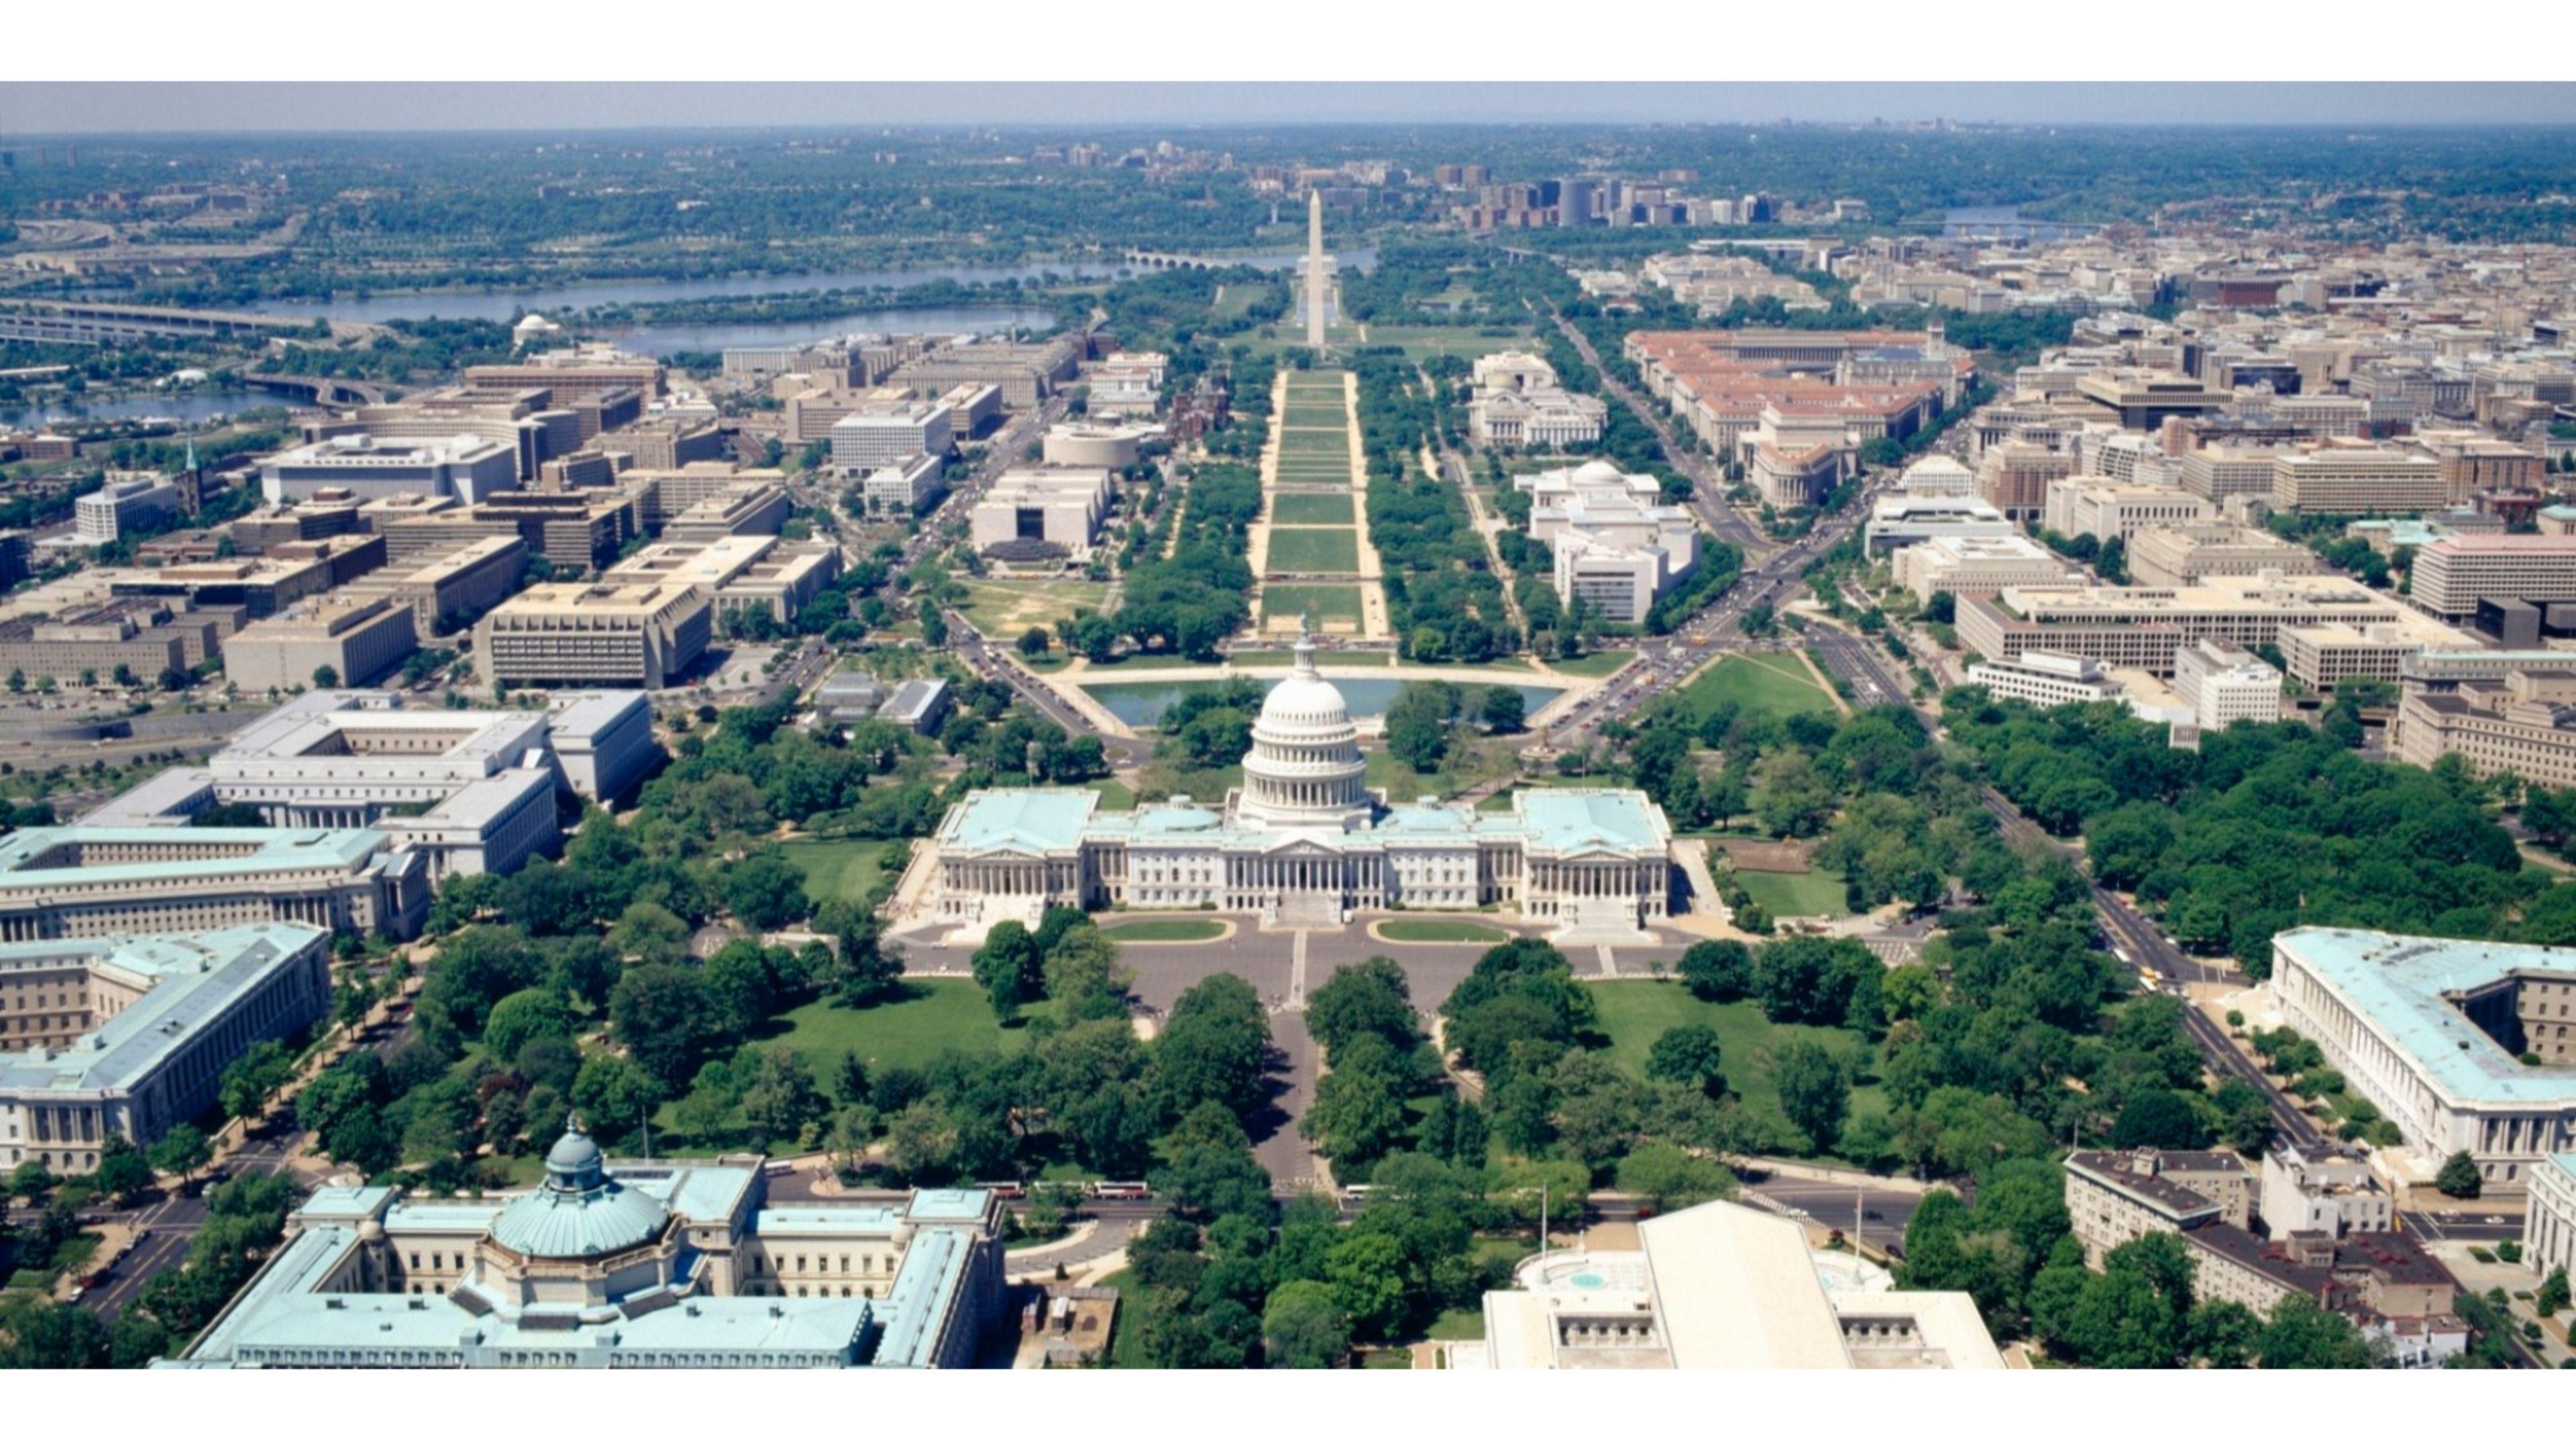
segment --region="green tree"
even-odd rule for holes
[[[1774,1063],[1774,1076],[1783,1114],[1806,1136],[1817,1153],[1829,1153],[1840,1134],[1849,1099],[1849,1077],[1840,1060],[1820,1045],[1799,1040],[1781,1048]]]
[[[2376,1367],[2380,1357],[2351,1321],[2303,1296],[2294,1294],[2284,1295],[2253,1340],[2253,1349],[2257,1366],[2264,1369],[2347,1369]]]
[[[1742,942],[1730,941],[1697,941],[1684,953],[1678,968],[1680,979],[1693,995],[1703,1000],[1723,1002],[1742,998],[1750,992],[1753,973],[1753,954]]]
[[[1622,1191],[1635,1195],[1648,1209],[1660,1213],[1734,1195],[1735,1176],[1717,1161],[1691,1155],[1681,1148],[1667,1142],[1644,1142],[1636,1146],[1618,1163],[1615,1182]]]
[[[1326,1280],[1333,1300],[1348,1317],[1355,1336],[1373,1341],[1382,1339],[1401,1318],[1407,1303],[1406,1257],[1402,1241],[1388,1233],[1354,1230],[1333,1246],[1326,1256]]]
[[[1342,1367],[1350,1356],[1351,1319],[1326,1283],[1296,1280],[1282,1285],[1269,1295],[1262,1319],[1266,1363],[1273,1368],[1322,1369]]]
[[[2478,1165],[2467,1151],[2458,1151],[2448,1157],[2437,1172],[2435,1186],[2438,1191],[2454,1199],[2471,1200],[2480,1198],[2484,1179]]]
[[[2195,1303],[2188,1320],[2188,1333],[2193,1361],[2212,1369],[2243,1369],[2251,1365],[2263,1323],[2260,1317],[2234,1300],[2216,1299]]]
[[[548,988],[534,987],[514,992],[496,1002],[486,1018],[482,1037],[485,1048],[495,1061],[513,1062],[528,1042],[541,1038],[571,1038],[576,1028],[576,1017],[560,994]]]
[[[207,1135],[192,1124],[181,1123],[170,1127],[147,1151],[148,1160],[156,1171],[188,1181],[212,1160],[212,1147]]]
[[[316,667],[312,674],[312,681],[316,688],[327,690],[339,688],[340,675],[333,666],[325,664]]]
[[[609,1011],[612,1028],[635,1063],[654,1078],[666,1097],[687,1083],[704,1060],[723,1040],[724,1026],[719,1012],[698,971],[649,963],[628,969],[610,994]]]
[[[1006,919],[994,925],[971,959],[974,979],[985,989],[997,1019],[1007,1022],[1016,1019],[1022,1005],[1031,999],[1042,985],[1042,957],[1037,942],[1022,922]]]
[[[748,925],[765,932],[779,930],[812,914],[812,904],[806,893],[804,872],[774,846],[764,846],[724,869],[720,894],[728,910]]]
[[[1722,1043],[1717,1033],[1707,1025],[1692,1023],[1668,1028],[1652,1043],[1645,1072],[1649,1079],[1681,1083],[1712,1097],[1724,1091],[1724,1077],[1721,1069]]]
[[[640,1132],[643,1124],[670,1096],[654,1073],[626,1057],[597,1055],[585,1060],[573,1085],[570,1096],[594,1131],[620,1138],[630,1131]]]
[[[121,1205],[129,1203],[154,1184],[155,1174],[147,1159],[122,1137],[111,1136],[102,1145],[97,1166],[90,1175],[90,1185],[97,1192]]]
[[[758,1053],[742,1093],[741,1107],[746,1120],[762,1142],[797,1142],[808,1127],[822,1120],[830,1107],[800,1056],[783,1048],[771,1048]]]

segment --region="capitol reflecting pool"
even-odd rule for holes
[[[1212,674],[1204,679],[1145,682],[1102,682],[1081,687],[1124,724],[1139,728],[1151,728],[1170,707],[1191,691],[1218,683],[1221,677]],[[1353,717],[1383,718],[1405,681],[1391,678],[1324,677],[1342,692]],[[1529,714],[1534,714],[1563,691],[1543,686],[1514,685]],[[1472,690],[1489,686],[1469,684],[1461,687]]]

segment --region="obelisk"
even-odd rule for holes
[[[1309,197],[1309,246],[1306,264],[1307,344],[1318,351],[1325,347],[1328,300],[1325,257],[1323,247],[1323,210],[1319,189],[1311,189]]]

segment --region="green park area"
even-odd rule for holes
[[[1026,1020],[1006,1028],[998,1023],[984,991],[970,979],[907,979],[899,998],[862,1009],[837,1006],[827,998],[796,1007],[781,1018],[788,1030],[759,1044],[798,1052],[812,1071],[826,1080],[844,1053],[854,1053],[874,1071],[897,1067],[919,1069],[950,1049],[971,1056],[1018,1053],[1027,1046]],[[1057,1009],[1043,1001],[1026,1008],[1027,1019],[1043,1018]]]
[[[1185,943],[1215,940],[1225,934],[1225,924],[1214,920],[1187,918],[1153,918],[1112,922],[1102,927],[1102,934],[1116,941],[1140,943]]]
[[[783,847],[789,861],[804,873],[804,891],[814,902],[841,901],[856,903],[865,899],[889,874],[883,862],[889,842],[865,839],[787,841]]]
[[[1605,649],[1595,651],[1575,659],[1551,661],[1551,666],[1556,672],[1583,678],[1602,678],[1614,672],[1634,657],[1634,651],[1621,649]]]
[[[1081,609],[1101,610],[1107,599],[1110,585],[1075,579],[985,579],[964,581],[968,599],[960,611],[988,638],[1007,648],[1032,625],[1050,626]]]
[[[1316,493],[1281,494],[1273,499],[1271,523],[1275,526],[1350,526],[1355,518],[1353,499],[1349,494]]]
[[[1359,559],[1356,528],[1275,528],[1269,533],[1265,567],[1269,572],[1295,574],[1349,574],[1358,572]]]
[[[1493,927],[1470,921],[1437,918],[1425,919],[1396,918],[1381,922],[1376,930],[1387,940],[1411,943],[1496,944],[1509,939],[1509,934]]]
[[[1712,1003],[1696,998],[1678,982],[1640,981],[1589,982],[1596,1009],[1596,1029],[1610,1040],[1609,1055],[1625,1070],[1642,1078],[1655,1039],[1676,1026],[1700,1024],[1715,1030],[1721,1041],[1721,1064],[1729,1089],[1750,1102],[1775,1101],[1773,1065],[1776,1054],[1794,1042],[1813,1042],[1850,1064],[1873,1057],[1860,1034],[1843,1028],[1772,1023],[1753,1000]],[[1850,1118],[1888,1110],[1884,1089],[1874,1082],[1856,1082],[1850,1091]]]
[[[1839,873],[1816,871],[1792,873],[1738,870],[1734,878],[1773,919],[1788,917],[1837,916],[1848,914],[1844,880]]]
[[[1511,328],[1427,325],[1371,325],[1367,328],[1366,345],[1373,348],[1391,346],[1401,347],[1409,361],[1418,362],[1445,355],[1470,359],[1505,350],[1525,349],[1531,345],[1528,333]]]
[[[1690,682],[1682,695],[1696,714],[1704,715],[1731,699],[1741,711],[1783,718],[1800,713],[1834,714],[1837,704],[1795,657],[1780,655],[1729,655],[1724,656]]]
[[[1263,587],[1260,598],[1263,621],[1268,626],[1294,622],[1301,614],[1311,615],[1316,629],[1327,632],[1356,632],[1362,622],[1362,600],[1358,585],[1277,585]]]
[[[1320,397],[1310,401],[1301,399],[1293,393],[1284,408],[1281,423],[1283,427],[1291,429],[1346,429],[1348,420],[1347,409],[1337,393],[1328,401]]]

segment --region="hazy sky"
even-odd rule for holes
[[[1762,84],[1554,83],[707,83],[10,83],[0,86],[0,137],[118,132],[370,131],[899,124],[930,125],[1259,125],[1323,121],[1416,123],[1839,121],[1949,119],[2030,123],[2430,125],[2498,123],[2576,124],[2576,85],[2549,83],[1766,83]]]

